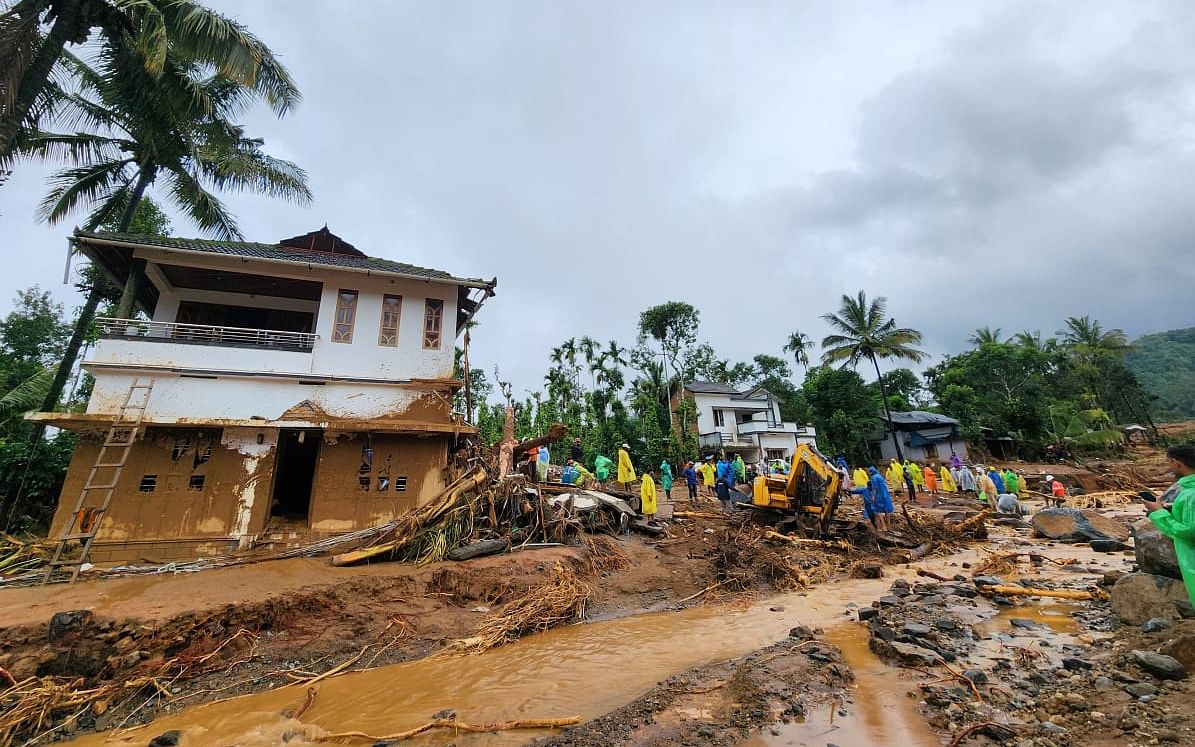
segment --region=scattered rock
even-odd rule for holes
[[[1168,628],[1172,625],[1171,621],[1166,618],[1151,618],[1141,625],[1142,632],[1149,633],[1159,632]]]
[[[93,619],[93,613],[89,610],[58,611],[50,618],[48,629],[48,636],[50,640],[58,640],[70,633],[78,631],[90,624]]]
[[[163,733],[154,738],[148,743],[148,747],[177,747],[182,733],[176,730],[172,730]]]
[[[803,625],[800,625],[789,630],[789,637],[801,640],[812,640],[815,636],[814,631],[808,627]]]
[[[1182,582],[1165,576],[1142,573],[1133,573],[1123,577],[1116,582],[1111,591],[1111,605],[1114,613],[1121,623],[1131,625],[1140,625],[1153,618],[1167,618],[1172,619],[1181,617],[1180,602],[1189,602],[1187,592]]]
[[[1093,682],[1094,689],[1099,692],[1112,692],[1118,689],[1117,685],[1110,678],[1103,676],[1098,676]]]
[[[1032,620],[1023,618],[1010,618],[1009,621],[1010,625],[1015,628],[1030,630],[1041,630],[1044,626]]]
[[[1089,544],[1094,551],[1105,553],[1119,552],[1134,549],[1129,545],[1116,540],[1110,540],[1098,539],[1096,540],[1091,540]]]
[[[1004,580],[998,577],[987,575],[975,576],[973,581],[976,585],[983,586],[993,586],[1004,585]]]
[[[933,666],[940,658],[935,652],[919,646],[899,641],[887,641],[873,636],[871,642],[872,650],[882,657],[897,660],[903,663],[915,666]]]
[[[1195,671],[1195,635],[1189,634],[1178,636],[1168,642],[1161,647],[1160,652],[1177,660],[1189,671]]]
[[[902,628],[902,634],[916,638],[922,638],[929,635],[931,632],[931,628],[926,625],[918,623],[907,623]]]
[[[1170,538],[1163,534],[1147,519],[1143,519],[1133,525],[1135,555],[1138,566],[1142,572],[1181,580],[1181,572],[1173,542]]]
[[[957,622],[950,618],[940,618],[934,621],[935,627],[944,632],[954,632],[958,630],[959,626]]]
[[[982,669],[975,668],[965,670],[962,674],[965,678],[977,685],[981,685],[987,683],[988,679],[987,675]]]
[[[1062,664],[1065,669],[1069,671],[1084,671],[1092,668],[1092,664],[1085,660],[1074,657],[1067,657],[1062,659]]]
[[[1157,687],[1149,683],[1137,683],[1125,686],[1124,691],[1136,698],[1145,697],[1157,694]]]
[[[1112,570],[1103,572],[1100,582],[1100,585],[1106,587],[1111,587],[1121,578],[1126,575],[1126,572],[1119,570]]]
[[[878,614],[880,610],[870,607],[865,608],[860,608],[858,611],[858,619],[861,621],[866,621],[875,618]]]
[[[1187,675],[1186,670],[1178,660],[1170,656],[1150,651],[1134,650],[1132,655],[1137,664],[1144,670],[1157,677],[1164,679],[1184,679]]]

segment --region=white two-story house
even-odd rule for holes
[[[138,439],[129,449],[109,508],[102,518],[90,555],[94,561],[167,560],[329,536],[383,523],[433,497],[444,485],[450,452],[460,435],[474,430],[452,411],[455,339],[497,284],[365,255],[326,228],[272,244],[148,237],[76,231],[72,244],[115,281],[122,282],[130,266],[145,268],[137,303],[145,318],[97,320],[100,337],[82,366],[96,381],[85,413],[36,413],[30,417],[80,433],[50,535],[55,537],[67,523],[99,452],[100,442],[135,385],[151,384]]]
[[[685,385],[685,396],[693,402],[696,410],[696,422],[690,426],[698,438],[698,445],[703,454],[738,453],[746,462],[755,462],[761,459],[790,459],[799,443],[816,444],[814,426],[781,421],[779,400],[765,389],[757,388],[741,391],[728,385],[714,382],[695,381]]]

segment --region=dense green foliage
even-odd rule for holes
[[[1142,336],[1132,343],[1133,349],[1125,354],[1124,363],[1136,376],[1149,393],[1156,397],[1153,404],[1156,418],[1164,422],[1179,421],[1195,417],[1195,327]]]

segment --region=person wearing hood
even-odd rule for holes
[[[958,487],[953,476],[953,472],[944,465],[942,465],[939,470],[940,474],[941,485],[943,492],[952,494],[958,491]]]
[[[1162,498],[1143,501],[1150,522],[1162,533],[1172,540],[1180,569],[1191,603],[1195,607],[1195,444],[1169,446],[1166,453],[1169,468],[1178,478],[1176,483],[1168,489]],[[1173,495],[1173,503],[1167,504],[1166,499]]]
[[[1005,468],[1003,476],[1007,493],[1019,496],[1021,488],[1020,479],[1016,472],[1010,468]]]
[[[857,488],[866,486],[870,482],[868,472],[861,467],[856,467],[852,475],[852,479],[853,487]]]
[[[736,454],[733,462],[734,474],[736,483],[742,483],[746,482],[746,465],[741,455]]]
[[[1005,488],[1005,485],[1002,473],[997,467],[992,466],[988,472],[988,476],[992,481],[996,488],[998,494],[1007,492]]]
[[[716,479],[716,468],[710,459],[706,459],[696,470],[701,475],[702,481],[702,485],[707,496],[713,496]]]
[[[932,497],[938,495],[938,483],[937,476],[932,466],[927,465],[923,469],[923,481],[926,489]]]
[[[970,469],[962,466],[958,471],[958,478],[957,483],[960,491],[975,497],[977,490],[977,486],[974,472]]]
[[[874,466],[869,466],[869,486],[872,492],[873,507],[876,513],[876,526],[879,531],[886,532],[890,530],[888,516],[894,512],[894,508],[888,486],[884,478]]]
[[[913,476],[914,485],[920,490],[925,490],[924,475],[920,464],[914,461],[906,461],[905,465],[910,469]]]
[[[535,467],[538,482],[546,482],[548,477],[550,460],[550,454],[547,446],[538,446],[537,458]]]
[[[666,497],[671,498],[670,492],[672,488],[674,478],[673,477],[672,469],[667,459],[664,459],[660,466],[660,474],[661,486]]]
[[[894,458],[892,458],[887,468],[886,477],[890,485],[890,490],[899,490],[904,483],[904,471],[902,465]]]
[[[604,487],[610,476],[611,470],[614,466],[614,462],[606,456],[599,454],[595,459],[595,475],[598,482]]]
[[[956,470],[960,469],[962,465],[961,460],[958,454],[952,450],[949,461],[952,469]]]
[[[990,506],[996,506],[997,499],[999,494],[996,484],[990,474],[985,473],[980,470],[977,485],[980,492],[979,499],[983,501],[988,502]]]
[[[623,491],[628,491],[630,483],[634,482],[637,478],[629,452],[629,445],[624,443],[618,452],[617,473],[617,482],[620,484]]]
[[[640,496],[641,500],[641,512],[649,524],[654,523],[657,511],[657,495],[654,481],[649,471],[645,471],[642,476],[642,480]]]

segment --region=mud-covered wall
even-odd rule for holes
[[[446,466],[449,437],[441,435],[422,437],[406,435],[376,434],[370,436],[355,434],[328,435],[321,447],[311,499],[310,528],[314,531],[339,532],[363,528],[388,521],[432,499],[443,488],[443,471]]]
[[[263,529],[268,512],[276,433],[265,429],[209,429],[151,428],[131,449],[106,515],[101,522],[96,542],[116,542],[133,540],[226,538]],[[99,439],[79,437],[49,536],[58,536],[69,518],[100,448]],[[87,505],[99,505],[104,497],[100,491],[91,491]],[[111,470],[103,470],[97,481],[110,481]],[[118,458],[119,450],[109,450],[104,459]]]

